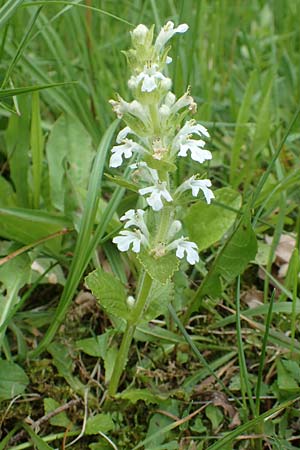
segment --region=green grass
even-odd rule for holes
[[[142,448],[148,449],[297,449],[300,442],[299,419],[300,371],[299,320],[300,162],[300,63],[299,0],[211,0],[148,0],[0,1],[0,374],[1,424],[0,449],[63,448],[77,436],[81,437],[70,448],[96,450]],[[195,117],[209,129],[213,160],[204,168],[215,189],[228,188],[240,195],[241,209],[215,202],[225,216],[231,211],[234,220],[224,236],[200,254],[201,262],[196,269],[175,273],[176,293],[165,316],[137,327],[116,399],[107,398],[107,387],[125,325],[119,317],[109,316],[91,297],[84,285],[84,276],[97,267],[113,273],[129,290],[135,286],[139,261],[118,252],[110,240],[120,229],[119,215],[136,205],[137,195],[124,187],[127,173],[112,171],[108,166],[109,153],[119,126],[108,102],[117,92],[128,101],[127,81],[129,73],[123,51],[130,47],[130,31],[139,23],[161,27],[167,20],[189,24],[189,32],[171,39],[173,63],[168,67],[175,95],[181,96],[189,85],[199,108]],[[40,429],[29,429],[24,420],[29,415],[35,422],[49,413],[43,400],[50,397],[58,408],[78,396],[82,401],[75,407],[45,419]],[[277,274],[284,261],[277,247],[284,235],[295,240],[285,276]],[[179,162],[178,183],[194,172]],[[265,244],[266,235],[274,238],[270,246]],[[31,269],[33,260],[39,264],[38,272]],[[251,295],[262,303],[252,304]],[[122,181],[113,178],[117,172]]]

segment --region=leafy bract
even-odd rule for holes
[[[153,280],[155,280],[163,284],[167,282],[178,268],[179,264],[179,260],[174,254],[170,253],[164,256],[156,258],[148,253],[145,249],[138,254],[138,258],[143,267]]]
[[[229,228],[233,225],[236,218],[236,212],[233,210],[239,210],[241,206],[241,195],[232,189],[228,188],[223,188],[215,191],[215,201],[210,205],[203,201],[199,201],[190,207],[184,221],[190,240],[194,241],[198,246],[199,251],[206,249],[216,242],[219,241]]]

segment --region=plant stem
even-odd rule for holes
[[[122,341],[115,363],[111,379],[109,385],[108,392],[110,396],[115,396],[119,383],[120,378],[127,361],[129,351],[134,333],[135,329],[135,326],[128,323],[125,330]]]
[[[142,277],[139,290],[138,297],[132,311],[131,315],[130,320],[128,320],[121,344],[115,363],[112,375],[110,382],[108,391],[110,396],[114,396],[116,394],[121,376],[127,361],[129,351],[135,330],[139,322],[147,301],[151,287],[152,283],[152,279],[145,270]]]

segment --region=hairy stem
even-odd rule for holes
[[[152,283],[152,280],[148,273],[144,271],[142,277],[138,294],[138,297],[132,311],[130,319],[127,324],[122,340],[121,344],[115,363],[112,375],[110,382],[108,391],[110,396],[114,396],[117,391],[121,375],[126,365],[130,348],[135,330],[139,322],[145,308],[148,298]]]

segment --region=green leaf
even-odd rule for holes
[[[68,428],[70,424],[70,420],[69,420],[65,411],[63,411],[50,419],[50,424],[54,426],[58,426],[66,428]],[[51,398],[45,398],[44,401],[44,407],[45,413],[46,415],[51,412],[55,410],[61,406],[58,402]]]
[[[170,253],[162,257],[156,258],[149,254],[146,250],[142,250],[137,256],[138,259],[144,268],[148,273],[152,279],[164,284],[170,279],[176,270],[178,270],[179,262],[178,258],[174,254]]]
[[[298,376],[299,374],[299,366],[296,374],[295,372],[295,367],[290,365],[286,364],[288,361],[277,359],[277,378],[278,388],[283,391],[287,391],[290,393],[300,392],[300,388],[297,380],[299,380]]]
[[[257,250],[257,245],[256,236],[251,225],[249,214],[246,212],[239,222],[237,227],[217,256],[210,270],[196,294],[194,298],[194,302],[199,298],[206,294],[215,297],[219,296],[222,291],[220,277],[222,277],[228,282],[232,281],[235,277],[243,272],[250,261],[255,258]]]
[[[205,409],[205,413],[206,415],[210,421],[211,422],[213,431],[218,429],[224,418],[224,417],[220,409],[217,407],[211,404],[209,404]]]
[[[187,312],[188,317],[192,312],[197,310],[199,301],[205,294],[215,298],[222,294],[222,290],[221,277],[225,278],[228,282],[233,280],[238,275],[244,271],[250,261],[254,259],[257,251],[257,244],[256,237],[251,225],[249,212],[245,212],[243,216],[240,220],[236,228],[224,246],[219,252],[209,271],[193,298]]]
[[[161,402],[162,401],[167,399],[169,395],[166,393],[165,395],[161,394],[155,394],[149,391],[149,389],[128,389],[124,391],[115,395],[115,397],[119,399],[128,400],[132,403],[135,404],[137,401],[142,400],[147,404],[156,404]]]
[[[54,124],[49,137],[46,147],[46,151],[49,168],[49,178],[52,203],[59,211],[65,211],[65,202],[69,201],[70,191],[74,193],[78,192],[78,188],[86,188],[90,177],[91,165],[94,154],[91,139],[88,133],[79,120],[73,117],[63,114]]]
[[[76,341],[75,348],[82,351],[87,354],[94,357],[100,357],[104,360],[109,344],[109,342],[114,334],[114,330],[110,329],[101,335]]]
[[[112,420],[110,415],[108,414],[100,413],[102,414],[97,414],[93,417],[89,417],[86,424],[85,434],[90,435],[98,434],[99,432],[106,433],[114,428],[114,424]]]
[[[127,293],[125,287],[114,275],[104,272],[99,268],[88,275],[85,279],[85,284],[92,292],[99,302],[101,306],[105,309],[107,313],[126,320],[128,319],[130,312],[126,302],[127,298]]]
[[[3,177],[0,174],[0,207],[12,207],[16,206],[16,196],[11,184]]]
[[[149,304],[144,314],[143,315],[142,319],[148,322],[149,321],[165,313],[167,310],[168,305],[171,301],[174,296],[174,287],[173,283],[169,281],[164,284],[154,281],[152,285],[151,292],[149,298],[151,299]]]
[[[217,262],[216,269],[219,274],[228,281],[230,281],[243,272],[249,262],[254,259],[257,251],[257,243],[256,236],[252,228],[250,218],[246,213],[244,217],[241,221],[232,237],[229,240],[225,246],[224,251],[222,251],[218,257]]]
[[[53,362],[57,369],[59,373],[67,382],[73,390],[83,396],[85,391],[85,387],[77,377],[73,376],[72,371],[73,373],[73,360],[70,353],[70,349],[64,345],[57,342],[53,342],[46,348],[53,357]]]
[[[2,340],[5,334],[5,330],[12,316],[15,307],[19,301],[19,290],[29,281],[31,269],[30,270],[31,261],[27,255],[19,255],[19,256],[8,261],[4,265],[0,266],[0,281],[4,286],[6,290],[6,295],[0,295],[0,348],[2,344]]]
[[[14,397],[23,393],[29,383],[29,379],[23,369],[18,365],[10,361],[0,360],[0,401],[10,399]]]
[[[216,242],[219,241],[229,228],[233,225],[236,218],[236,212],[231,209],[239,210],[241,206],[241,195],[237,192],[229,188],[223,188],[215,191],[216,200],[210,205],[203,201],[199,201],[190,207],[184,221],[185,226],[188,232],[189,238],[197,244],[200,251],[209,247]]]
[[[7,239],[17,241],[26,244],[30,244],[53,233],[57,232],[65,228],[72,228],[72,223],[64,217],[37,210],[33,210],[20,208],[0,208],[0,236]],[[45,247],[55,252],[59,252],[61,239],[59,236],[44,243]]]

